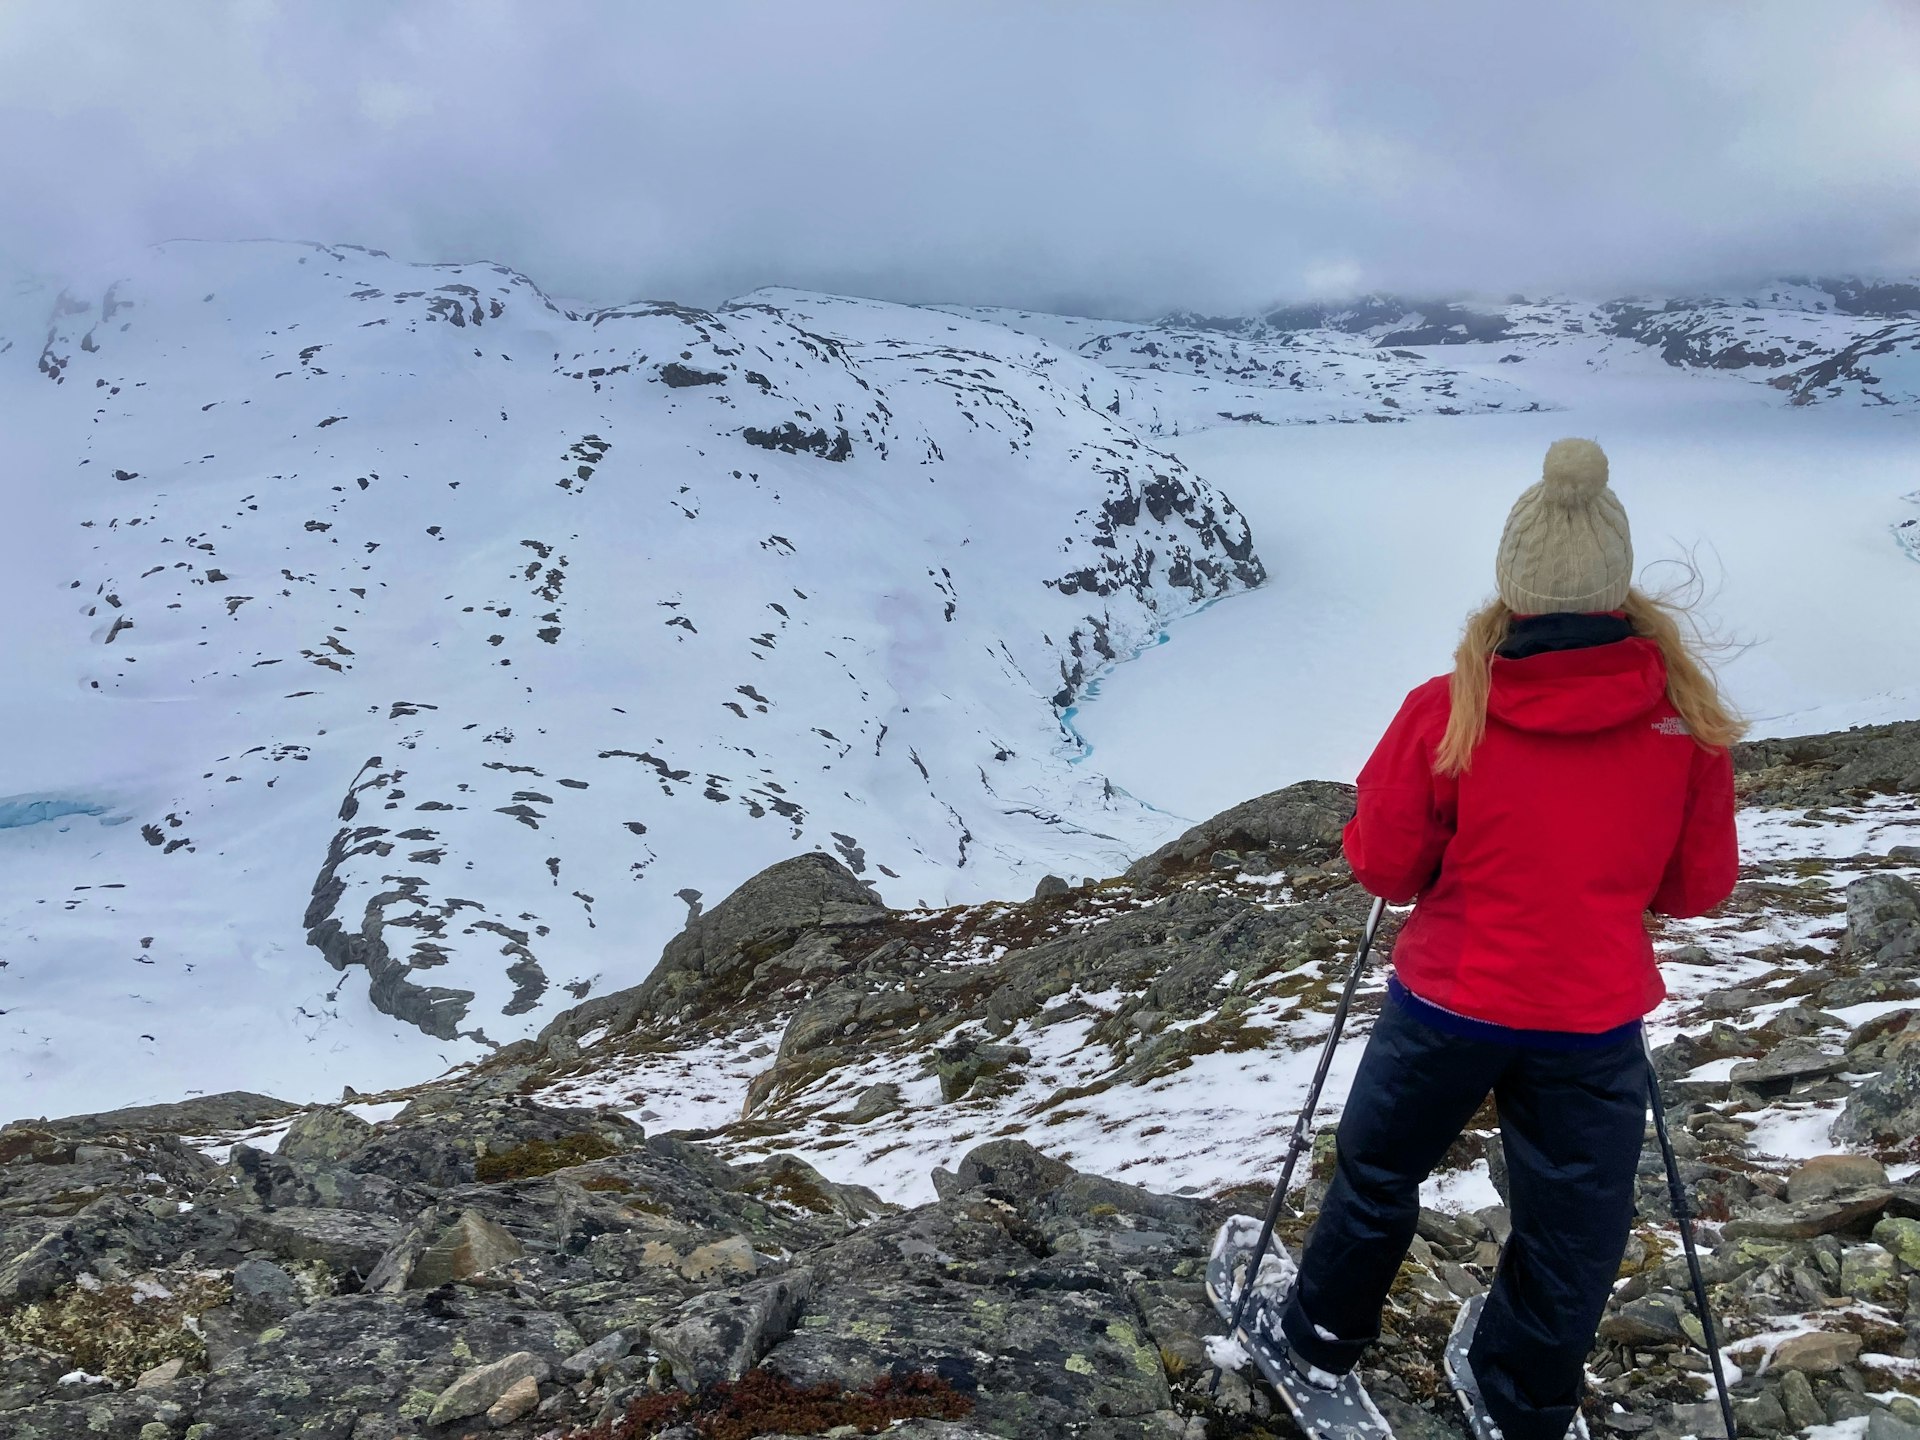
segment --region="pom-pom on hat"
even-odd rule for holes
[[[1618,611],[1625,604],[1634,571],[1628,515],[1608,483],[1608,460],[1600,446],[1590,439],[1568,438],[1555,441],[1546,452],[1542,479],[1519,496],[1508,517],[1496,557],[1496,576],[1500,598],[1517,614]]]

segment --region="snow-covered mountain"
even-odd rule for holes
[[[1257,315],[1228,317],[1174,316],[1170,323],[1255,346],[1326,342],[1329,336],[1351,337],[1388,352],[1436,346],[1458,356],[1460,347],[1504,346],[1503,363],[1516,364],[1548,347],[1567,346],[1601,357],[1614,339],[1652,348],[1672,367],[1758,372],[1755,377],[1787,393],[1794,404],[1849,398],[1876,405],[1911,404],[1920,399],[1920,282],[1797,277],[1745,290],[1699,295],[1653,294],[1606,300],[1513,298],[1502,304],[1413,301],[1383,294],[1331,305],[1281,306]]]
[[[46,642],[67,708],[103,713],[133,755],[75,754],[59,732],[39,737],[35,789],[12,777],[3,886],[7,1070],[27,1089],[139,1092],[177,1079],[298,1085],[382,1032],[387,1062],[413,1068],[521,1035],[596,986],[637,980],[698,899],[795,850],[828,849],[896,897],[938,903],[1122,861],[1164,828],[1145,808],[1081,769],[1058,716],[1094,668],[1143,644],[1183,611],[1263,578],[1250,534],[1230,503],[1132,430],[1142,403],[1110,370],[996,326],[897,306],[764,292],[712,314],[655,303],[573,314],[499,266],[410,266],[370,252],[297,245],[164,246],[104,293],[61,295],[49,330],[8,354],[7,409],[38,434],[51,549],[77,533]]]
[[[1004,309],[956,309],[953,313],[989,321],[1066,346],[1123,374],[1140,394],[1153,397],[1158,426],[1167,434],[1229,423],[1385,422],[1417,415],[1534,411],[1544,407],[1538,397],[1501,377],[1476,374],[1405,347],[1381,345],[1375,337],[1330,329],[1270,334],[1256,324],[1237,334],[1235,327],[1178,315],[1153,324],[1124,324]]]
[[[339,1084],[396,1085],[538,1030],[560,1007],[638,981],[691,910],[794,852],[832,852],[896,906],[937,905],[1028,893],[1041,874],[1110,874],[1180,826],[1104,780],[1072,729],[1072,705],[1106,667],[1161,639],[1171,620],[1262,581],[1276,536],[1253,536],[1230,500],[1170,453],[1169,438],[1224,424],[1347,423],[1558,408],[1568,366],[1673,378],[1711,368],[1766,382],[1768,404],[1909,406],[1920,393],[1915,287],[1803,281],[1733,298],[1466,305],[1394,301],[1141,323],[760,291],[708,313],[663,303],[569,308],[497,265],[416,266],[348,247],[179,243],[141,256],[113,283],[0,295],[0,403],[16,490],[16,556],[0,580],[16,685],[0,709],[9,741],[0,775],[0,1098],[10,1113],[53,1112],[235,1085],[309,1098]]]

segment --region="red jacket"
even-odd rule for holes
[[[1665,994],[1643,918],[1648,909],[1675,916],[1699,915],[1722,903],[1735,885],[1738,864],[1731,757],[1695,744],[1664,692],[1667,672],[1657,644],[1639,637],[1591,647],[1494,660],[1486,736],[1464,775],[1438,775],[1432,761],[1451,712],[1448,679],[1436,677],[1412,691],[1359,777],[1357,812],[1344,831],[1344,848],[1357,880],[1392,903],[1418,902],[1395,944],[1394,965],[1402,983],[1422,999],[1455,1013],[1509,1027],[1595,1033],[1632,1021],[1652,1010]]]

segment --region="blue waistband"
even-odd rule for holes
[[[1603,1049],[1640,1038],[1643,1023],[1638,1019],[1602,1032],[1590,1033],[1508,1027],[1466,1016],[1430,1003],[1410,991],[1395,974],[1389,977],[1388,994],[1410,1017],[1432,1028],[1463,1038],[1514,1047],[1550,1050],[1578,1050]]]

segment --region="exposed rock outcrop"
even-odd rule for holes
[[[1257,1089],[1318,1040],[1367,904],[1337,854],[1349,791],[1296,785],[1209,820],[1123,877],[1008,904],[909,913],[887,910],[841,862],[816,853],[774,866],[689,924],[646,982],[561,1015],[542,1037],[409,1092],[403,1110],[318,1105],[292,1118],[280,1101],[231,1095],[0,1130],[0,1428],[29,1440],[92,1434],[150,1440],[301,1433],[333,1440],[447,1440],[485,1427],[519,1440],[708,1435],[724,1413],[771,1436],[884,1427],[906,1440],[1083,1435],[1109,1440],[1228,1440],[1285,1433],[1265,1391],[1232,1374],[1211,1394],[1203,1340],[1219,1328],[1199,1282],[1209,1238],[1229,1212],[1257,1210],[1292,1091]],[[1920,788],[1893,783],[1908,736],[1891,727],[1747,749],[1742,783],[1796,804],[1747,817],[1766,839],[1722,912],[1661,936],[1675,995],[1654,1056],[1726,1346],[1743,1371],[1734,1391],[1742,1436],[1865,1419],[1870,1440],[1905,1440],[1920,1404],[1899,1392],[1920,1361],[1920,1190],[1909,1174],[1920,1123],[1920,958],[1912,947]],[[1436,1362],[1459,1301],[1491,1283],[1509,1228],[1496,1117],[1485,1112],[1440,1164],[1453,1198],[1426,1210],[1364,1375],[1398,1433],[1431,1440],[1461,1433]],[[1636,1230],[1589,1362],[1595,1431],[1673,1440],[1716,1424],[1660,1158],[1641,1156]],[[1333,1135],[1324,1129],[1280,1238],[1300,1244],[1331,1170]],[[700,1121],[650,1134],[631,1118],[652,1108]],[[1207,1180],[1142,1186],[1093,1172],[1114,1170]],[[902,1155],[924,1159],[907,1204],[898,1200]],[[1355,1028],[1369,1024],[1378,983],[1363,991]]]
[[[1181,865],[1205,864],[1215,852],[1266,851],[1278,857],[1324,860],[1338,852],[1342,827],[1353,814],[1354,794],[1351,785],[1306,780],[1245,802],[1199,824],[1128,868],[1127,879],[1138,880],[1165,874]]]

